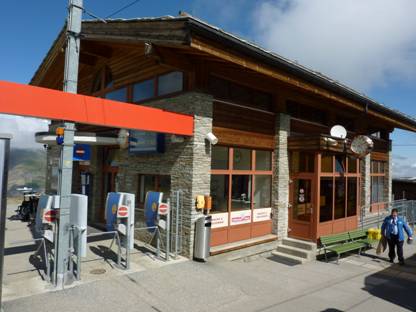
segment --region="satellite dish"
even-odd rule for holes
[[[337,138],[344,139],[347,137],[347,132],[345,128],[343,126],[339,125],[336,125],[332,127],[330,131],[330,135]]]
[[[351,145],[351,151],[361,157],[362,157],[370,153],[373,148],[374,144],[372,139],[367,136],[363,135],[358,135],[352,140]]]

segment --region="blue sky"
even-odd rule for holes
[[[377,101],[416,117],[416,20],[413,15],[416,10],[416,1],[410,0],[391,1],[387,0],[256,0],[213,0],[209,1],[201,0],[143,0],[114,17],[126,18],[150,16],[175,15],[182,10],[254,42],[311,68],[322,72],[368,95]],[[0,49],[0,79],[24,83],[28,82],[48,50],[63,24],[67,13],[67,0],[23,0],[3,2],[0,14],[0,24],[2,43]],[[416,175],[416,134],[396,130],[393,135],[394,145],[395,167],[397,175]],[[86,9],[101,17],[105,17],[133,0],[84,0]],[[15,128],[21,131],[27,129],[27,123],[23,126],[21,121],[7,118],[0,121],[0,131],[6,127]],[[35,121],[32,126],[37,129]],[[411,144],[415,146],[398,146]]]

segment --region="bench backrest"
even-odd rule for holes
[[[321,236],[320,239],[321,245],[329,246],[339,244],[344,243],[350,240],[350,237],[348,232],[343,232],[345,233],[333,234],[334,235]]]
[[[349,234],[351,240],[356,240],[360,239],[367,238],[367,231],[365,230],[357,229],[359,230],[350,231]]]

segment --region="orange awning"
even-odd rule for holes
[[[94,97],[76,94],[4,81],[0,81],[0,113],[14,115],[24,116],[56,120],[61,120],[109,127],[167,133],[188,136],[193,136],[193,116],[175,113],[139,105],[120,102]]]

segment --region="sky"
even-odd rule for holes
[[[369,96],[379,102],[416,117],[416,20],[414,16],[416,1],[411,0],[228,0],[142,0],[113,17],[128,18],[151,16],[178,15],[178,11],[184,11],[308,67],[323,73]],[[67,13],[67,0],[23,0],[3,2],[0,12],[0,32],[2,40],[0,47],[0,80],[28,83],[62,27]],[[393,137],[394,176],[416,176],[416,135],[406,131],[395,130]],[[46,130],[46,121],[12,117],[0,117],[0,132],[12,131],[15,136],[13,147],[38,147],[33,139],[33,132]],[[134,0],[84,0],[84,8],[98,16],[106,17]]]

